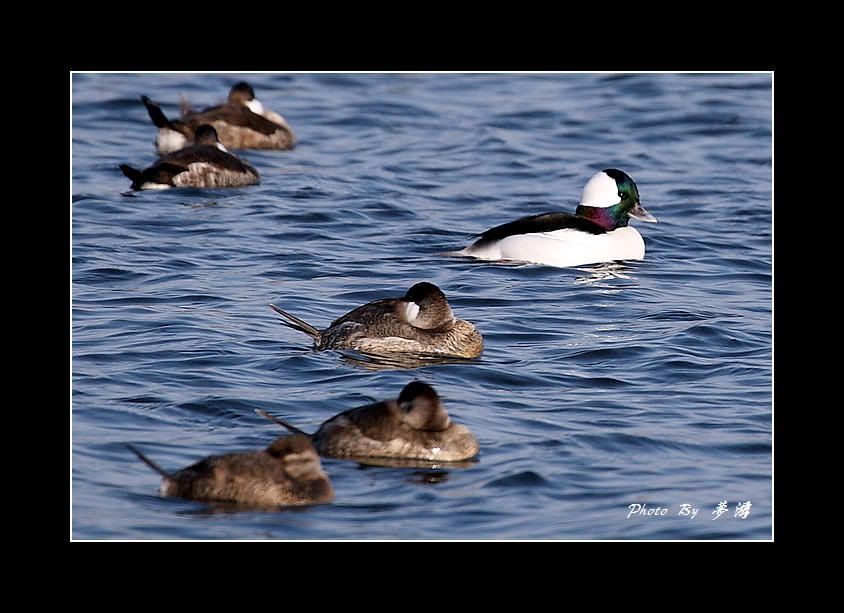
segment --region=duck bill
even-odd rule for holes
[[[644,222],[657,223],[658,220],[644,209],[638,202],[628,213],[629,216]]]

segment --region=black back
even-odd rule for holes
[[[477,243],[482,244],[500,240],[509,236],[532,233],[551,232],[563,229],[572,229],[597,235],[607,231],[596,223],[587,218],[567,213],[555,212],[550,212],[525,217],[493,228],[479,235],[480,239]]]
[[[186,171],[189,164],[196,162],[205,162],[222,169],[238,172],[256,172],[253,168],[230,153],[220,150],[216,145],[202,144],[195,144],[162,156],[154,166],[165,164],[180,166]]]

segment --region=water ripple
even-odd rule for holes
[[[250,188],[126,193],[129,185],[117,165],[152,163],[154,131],[139,97],[148,94],[175,118],[182,93],[197,107],[216,104],[243,74],[74,74],[72,81],[72,333],[73,537],[79,539],[606,539],[771,538],[772,287],[771,76],[764,74],[472,74],[247,74],[263,104],[284,114],[300,138],[294,151],[244,151],[241,155],[261,171],[261,184]],[[164,466],[178,469],[212,453],[262,448],[280,432],[252,412],[261,407],[308,430],[345,409],[392,397],[416,377],[435,385],[455,421],[471,426],[482,446],[478,460],[464,467],[364,467],[352,461],[324,459],[337,494],[336,503],[277,513],[237,510],[157,497],[159,478],[123,447],[136,444]],[[607,166],[624,169],[636,180],[644,203],[660,224],[637,224],[647,246],[646,260],[569,269],[488,263],[440,255],[466,244],[471,235],[523,215],[575,208],[586,177]],[[486,339],[480,360],[395,365],[350,353],[314,352],[309,338],[279,325],[266,303],[274,302],[320,326],[363,302],[401,294],[420,279],[440,285],[458,316],[475,323]],[[748,519],[626,518],[629,504],[697,505],[705,515],[721,500],[754,502]]]

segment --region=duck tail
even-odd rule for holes
[[[141,181],[143,172],[126,164],[120,164],[119,167],[125,176],[130,179],[133,183],[133,187],[139,185]]]
[[[158,465],[154,462],[148,458],[137,449],[133,446],[129,444],[124,445],[131,451],[142,461],[151,468],[160,474],[164,477],[170,476]]]
[[[313,436],[291,425],[277,417],[276,417],[261,409],[255,409],[255,412],[259,415],[277,424],[282,426],[295,434],[303,435],[309,437]]]
[[[272,304],[268,304],[272,309],[283,317],[289,321],[281,321],[282,324],[305,333],[314,338],[317,343],[319,343],[321,338],[320,331],[309,324]]]
[[[180,112],[183,118],[187,115],[193,112],[193,108],[188,98],[184,94],[180,94]]]
[[[149,115],[155,126],[160,128],[169,127],[171,123],[164,114],[159,105],[155,103],[148,97],[144,95],[141,99],[145,106]]]

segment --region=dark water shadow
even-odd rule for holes
[[[251,505],[236,503],[212,502],[214,503],[204,503],[201,507],[179,511],[175,515],[192,516],[206,516],[226,514],[234,514],[246,512],[279,513],[303,513],[314,507],[321,506],[325,506],[316,504],[306,505],[287,506],[269,505]]]
[[[359,463],[358,469],[364,470],[378,467],[397,468],[406,468],[423,469],[426,471],[434,471],[441,470],[470,468],[480,463],[476,458],[467,460],[448,462],[404,458],[353,457],[346,458],[337,458],[335,459],[349,460]]]
[[[404,354],[378,355],[359,353],[349,353],[341,352],[341,360],[346,363],[359,368],[370,371],[403,370],[422,368],[434,365],[445,364],[465,364],[480,363],[479,358],[464,358],[417,354],[408,355]]]

